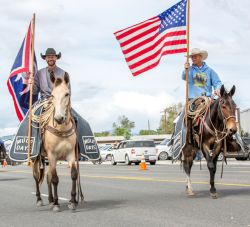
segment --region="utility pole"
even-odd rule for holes
[[[150,121],[148,119],[148,131],[150,131]]]
[[[164,114],[164,119],[165,131],[166,135],[167,133],[167,108],[162,111],[160,112]]]

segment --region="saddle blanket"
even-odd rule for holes
[[[178,118],[175,124],[175,129],[172,138],[172,144],[171,148],[172,158],[174,160],[178,159],[180,155],[182,150],[186,143],[186,134],[187,132],[186,127],[184,122],[185,116],[185,111],[182,111],[178,117]]]
[[[76,111],[72,109],[71,111],[74,118],[76,122],[76,129],[79,149],[80,155],[90,160],[100,160],[100,154],[98,146],[93,133],[88,122],[79,115]],[[28,132],[29,114],[28,112],[23,121],[21,122],[16,135],[15,136],[10,149],[9,154],[10,159],[17,162],[23,162],[28,160]],[[32,160],[39,155],[41,147],[42,142],[39,130],[39,125],[33,122],[32,124],[31,143],[31,151],[30,156]],[[35,115],[40,115],[42,111],[42,107],[35,112]]]

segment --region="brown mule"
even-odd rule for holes
[[[190,175],[194,159],[198,150],[201,149],[204,156],[207,162],[207,166],[209,170],[210,174],[210,194],[213,199],[218,197],[216,190],[214,181],[216,170],[218,156],[223,149],[225,145],[227,139],[237,132],[235,111],[236,109],[236,105],[232,98],[235,92],[235,85],[228,94],[222,85],[220,92],[220,98],[212,102],[208,108],[203,118],[202,125],[203,123],[203,129],[199,136],[199,142],[193,135],[192,119],[188,119],[187,132],[187,139],[186,144],[182,151],[183,159],[183,164],[187,177],[187,182],[186,191],[188,195],[194,195],[191,182]]]

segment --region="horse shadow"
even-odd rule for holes
[[[93,201],[93,200],[91,201],[80,201],[77,206],[76,210],[72,211],[72,212],[76,213],[83,212],[88,212],[94,210],[101,210],[99,209],[111,210],[119,208],[120,208],[127,202],[124,200],[99,200]],[[69,202],[61,202],[60,205],[60,212],[71,211],[68,207]],[[46,209],[44,209],[40,211],[49,211]],[[48,206],[46,205],[42,206],[44,207]]]
[[[0,179],[0,183],[2,180],[3,182],[6,181],[16,181],[26,179],[24,178],[3,178],[5,179]]]
[[[248,188],[230,188],[226,189],[217,189],[218,197],[218,199],[223,198],[225,198],[235,196],[250,196],[250,189]],[[194,198],[207,198],[210,194],[209,190],[198,190],[200,191],[195,191],[195,196],[191,197]]]

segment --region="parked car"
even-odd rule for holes
[[[170,139],[167,139],[167,138],[163,140],[160,144],[156,145],[157,160],[165,160],[172,159],[171,146],[169,143],[170,143]]]
[[[226,158],[235,158],[237,160],[245,160],[250,159],[250,138],[244,138],[238,137],[239,141],[240,140],[242,139],[243,143],[242,141],[243,147],[241,147],[240,151],[236,152],[230,152],[230,149],[227,153]],[[221,152],[218,158],[219,161],[223,160],[223,155]]]
[[[151,165],[155,165],[157,158],[156,153],[156,149],[155,144],[153,140],[127,140],[125,141],[120,142],[116,149],[113,149],[112,153],[111,162],[112,165],[116,165],[118,163],[125,163],[129,166],[131,163],[140,164],[143,153],[145,157],[145,161],[150,163]]]
[[[99,145],[100,156],[101,154],[101,159],[104,161],[110,161],[111,159],[113,149],[113,145],[109,144],[108,145],[102,146],[100,147]]]

